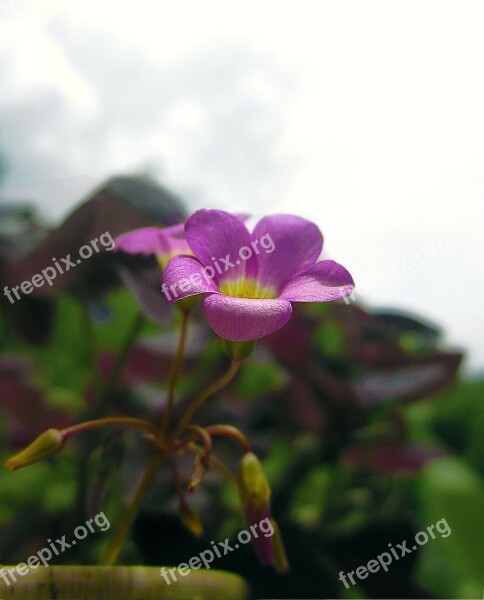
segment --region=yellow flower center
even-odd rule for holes
[[[276,291],[271,286],[261,286],[257,280],[242,277],[237,279],[226,280],[220,283],[219,290],[223,295],[234,297],[256,299],[272,299],[277,297]]]
[[[174,250],[173,252],[161,254],[157,254],[156,257],[158,264],[162,270],[165,268],[170,259],[181,254],[193,255],[193,253],[188,250],[182,252],[179,250]]]

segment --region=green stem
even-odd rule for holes
[[[140,332],[145,320],[144,314],[139,311],[133,322],[133,324],[120,351],[117,356],[116,361],[110,373],[106,382],[102,388],[96,404],[88,416],[90,418],[97,418],[103,416],[107,409],[112,395],[116,388],[119,378],[126,363],[131,353],[134,343]]]
[[[237,428],[233,426],[229,425],[222,424],[220,425],[213,425],[206,428],[206,432],[212,437],[223,436],[232,438],[240,444],[244,451],[244,453],[251,452],[251,448],[249,443],[245,435]]]
[[[62,430],[61,431],[65,440],[77,434],[110,425],[118,425],[142,429],[152,434],[156,435],[157,431],[156,427],[148,421],[142,419],[131,417],[107,417],[105,418],[86,421]]]
[[[211,452],[209,459],[210,464],[224,477],[236,487],[236,489],[239,489],[239,482],[237,478],[231,471],[224,462],[212,453]],[[187,449],[198,454],[203,451],[203,448],[192,442]]]
[[[189,317],[189,312],[184,310],[181,313],[181,322],[178,343],[175,358],[170,373],[168,385],[168,389],[166,409],[163,416],[163,420],[161,429],[164,436],[168,431],[173,411],[174,398],[176,386],[178,381],[181,369],[186,342]]]
[[[108,548],[104,562],[105,565],[114,565],[118,557],[124,540],[135,518],[142,500],[153,477],[160,463],[165,454],[160,452],[154,455],[144,471],[133,496],[113,538]]]
[[[196,411],[201,407],[205,400],[223,388],[231,382],[239,370],[241,365],[241,360],[233,359],[227,372],[223,376],[213,383],[208,386],[197,395],[190,404],[181,418],[171,437],[172,439],[176,439],[185,429]]]
[[[140,311],[136,316],[120,351],[117,356],[115,364],[111,371],[105,384],[97,394],[97,400],[94,406],[84,414],[81,418],[87,421],[101,418],[108,409],[112,394],[116,388],[120,374],[128,359],[135,341],[140,331],[145,319],[144,315]],[[84,441],[80,452],[77,477],[78,485],[77,500],[76,500],[79,521],[85,519],[85,492],[88,481],[88,460],[97,438],[88,435]]]

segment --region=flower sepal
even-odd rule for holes
[[[225,353],[233,359],[238,360],[249,357],[255,348],[256,342],[255,340],[249,341],[231,341],[223,338],[223,345]]]

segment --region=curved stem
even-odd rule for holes
[[[241,363],[241,359],[233,359],[227,372],[223,376],[213,383],[208,386],[197,395],[189,405],[187,409],[181,418],[171,437],[175,439],[181,434],[189,423],[193,415],[205,401],[209,397],[223,388],[230,383],[240,369]]]
[[[61,430],[65,442],[67,439],[85,431],[90,431],[104,426],[113,425],[118,425],[142,429],[156,435],[157,431],[156,427],[148,421],[142,419],[131,417],[106,417],[106,418],[91,420]]]
[[[168,386],[168,391],[166,409],[163,416],[162,427],[161,426],[162,433],[166,435],[172,417],[175,391],[181,369],[186,342],[187,334],[187,329],[189,317],[189,311],[181,311],[181,321],[179,337],[175,358],[170,372]]]
[[[212,448],[212,441],[210,436],[206,429],[197,425],[191,424],[185,428],[195,432],[194,439],[198,437],[201,441],[203,445],[204,451],[204,455],[208,457],[210,455]],[[180,446],[182,448],[184,444]]]
[[[251,452],[251,448],[249,443],[246,437],[239,429],[235,427],[230,425],[221,424],[219,425],[212,425],[205,428],[207,433],[212,437],[221,436],[229,437],[235,440],[240,444],[243,449],[245,453]]]
[[[149,484],[165,454],[159,453],[152,457],[145,470],[141,478],[137,488],[119,525],[115,535],[109,546],[103,563],[110,566],[115,564],[125,537],[134,520],[142,500],[147,490]]]
[[[224,477],[229,481],[239,490],[239,483],[236,477],[230,470],[224,462],[212,453],[209,458],[209,461],[213,466]],[[195,443],[191,443],[188,447],[188,450],[198,453],[200,453],[203,449]]]

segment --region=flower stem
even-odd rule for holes
[[[148,421],[142,419],[131,417],[106,417],[106,418],[90,420],[61,430],[64,440],[65,441],[74,436],[85,431],[90,431],[104,426],[113,425],[118,425],[142,429],[156,435],[157,431],[156,427]]]
[[[129,358],[135,342],[145,321],[144,313],[138,312],[118,354],[114,366],[111,370],[105,384],[101,386],[95,384],[96,394],[96,401],[93,407],[89,409],[82,415],[81,419],[86,421],[91,420],[98,419],[104,416],[109,406],[113,393],[116,389],[120,375],[126,363]],[[85,519],[85,510],[84,506],[85,498],[85,492],[88,480],[88,460],[96,441],[95,437],[87,436],[83,444],[80,455],[77,470],[78,472],[77,477],[78,485],[76,502],[79,520]]]
[[[121,549],[124,539],[135,518],[141,502],[147,490],[149,484],[165,454],[160,452],[154,455],[148,464],[141,478],[137,488],[119,525],[115,535],[109,546],[105,557],[104,564],[110,566],[114,565]]]
[[[236,477],[227,466],[224,462],[212,453],[209,458],[209,461],[212,465],[224,478],[230,482],[239,490],[239,482]],[[192,442],[187,449],[193,452],[200,453],[203,449],[199,446]]]
[[[140,332],[145,320],[143,313],[139,312],[136,316],[120,351],[116,358],[116,362],[110,372],[106,382],[99,393],[96,404],[90,412],[86,416],[89,418],[94,418],[101,417],[107,410],[112,395],[115,390],[122,371],[130,355],[137,337]]]
[[[241,359],[233,359],[227,372],[221,377],[219,379],[208,386],[197,395],[189,405],[187,409],[181,418],[171,437],[172,439],[176,439],[186,428],[194,414],[209,397],[223,388],[231,382],[239,370],[241,365]]]
[[[163,416],[163,420],[161,429],[163,434],[167,433],[170,423],[172,417],[175,391],[181,369],[186,342],[187,334],[187,329],[189,318],[189,312],[185,310],[181,310],[181,323],[177,349],[173,365],[170,372],[168,386],[168,391],[166,409]]]
[[[239,429],[235,427],[230,425],[221,424],[219,425],[213,425],[206,427],[206,431],[211,437],[222,436],[229,437],[237,441],[242,447],[245,453],[251,452],[251,448],[249,443],[246,437]]]

